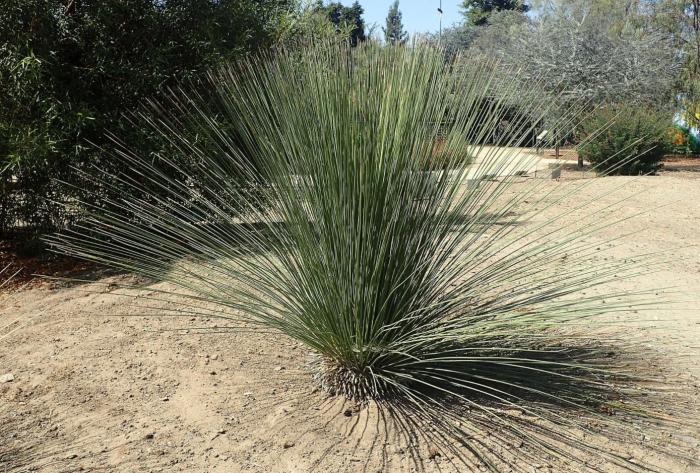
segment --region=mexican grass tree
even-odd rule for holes
[[[585,203],[542,220],[540,214],[565,196],[521,175],[532,165],[515,148],[531,133],[532,113],[549,114],[536,92],[518,97],[529,104],[521,121],[510,119],[511,139],[500,148],[484,146],[520,85],[494,78],[491,65],[452,69],[440,53],[426,46],[384,48],[366,44],[358,48],[318,47],[251,60],[210,73],[207,81],[219,105],[214,113],[209,102],[190,90],[175,90],[134,118],[169,141],[173,153],[147,159],[115,137],[111,156],[122,164],[122,172],[87,172],[86,178],[121,191],[106,204],[93,204],[81,226],[51,239],[56,250],[170,283],[170,289],[155,289],[150,299],[177,301],[170,315],[210,317],[228,330],[273,329],[304,344],[310,350],[310,380],[332,395],[375,404],[416,424],[431,422],[430,435],[461,441],[464,460],[496,470],[523,471],[544,455],[580,466],[591,456],[633,470],[642,468],[589,439],[589,430],[620,437],[634,431],[632,417],[661,429],[674,423],[673,415],[639,397],[634,378],[615,354],[620,345],[635,354],[630,336],[624,344],[601,316],[651,304],[653,293],[606,290],[606,283],[656,269],[654,255],[616,263],[596,256],[596,246],[588,237],[613,222],[596,220]],[[577,106],[562,117],[562,128],[577,120]],[[437,140],[441,143],[439,163],[433,159]],[[588,184],[581,180],[567,194]]]

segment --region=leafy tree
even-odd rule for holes
[[[469,50],[462,57],[462,67],[470,67],[470,63],[489,64],[502,70],[493,77],[505,91],[514,87],[522,92],[514,95],[514,101],[508,105],[521,113],[530,101],[519,97],[527,97],[534,84],[548,92],[549,98],[540,101],[559,104],[547,118],[536,124],[554,132],[556,141],[562,138],[553,126],[571,106],[585,107],[590,110],[601,105],[620,102],[656,109],[667,109],[674,99],[674,88],[680,68],[680,54],[669,34],[650,26],[643,15],[645,8],[635,2],[606,9],[611,0],[553,0],[544,5],[535,4],[537,15],[531,18],[514,9],[491,12],[488,22],[480,26],[467,22],[448,32],[443,41],[448,53],[458,50]]]
[[[454,57],[457,53],[474,47],[480,50],[493,47],[495,43],[504,44],[516,37],[518,28],[528,20],[524,13],[530,8],[524,4],[517,8],[518,2],[511,2],[508,6],[514,8],[500,8],[494,5],[502,2],[472,2],[464,1],[463,6],[465,21],[444,30],[441,36],[441,41],[438,41],[437,35],[433,35],[432,40],[436,43],[440,42],[449,58]],[[479,21],[476,17],[482,18],[481,13],[485,21]],[[482,8],[488,9],[486,13]]]
[[[509,47],[513,41],[517,41],[527,29],[529,24],[527,16],[522,13],[511,10],[503,10],[492,14],[487,25],[479,27],[474,27],[475,33],[471,48],[472,52],[477,52],[489,57],[493,55],[494,51],[501,51]]]
[[[611,29],[612,19],[599,15],[588,14],[579,16],[564,8],[559,8],[528,23],[516,38],[497,46],[494,51],[509,67],[519,69],[527,81],[542,81],[545,88],[563,97],[568,102],[587,100],[591,106],[614,102],[668,104],[672,100],[674,82],[679,70],[678,57],[666,36],[642,28],[630,27],[617,32]]]
[[[678,105],[686,122],[694,128],[700,128],[700,0],[660,0],[653,3],[653,20],[658,27],[673,37],[677,48],[684,58],[683,67],[679,76],[677,86]]]
[[[429,35],[429,39],[434,45],[439,45],[443,48],[448,59],[453,59],[459,53],[468,49],[473,43],[478,34],[478,28],[465,22],[444,29],[441,34],[436,33]]]
[[[664,51],[679,56],[681,68],[674,68],[675,75],[673,93],[678,108],[686,122],[691,126],[700,127],[700,0],[541,0],[534,3],[534,7],[540,15],[549,15],[558,11],[566,11],[571,16],[582,18],[586,16],[598,19],[604,23],[612,36],[624,36],[632,29],[652,34],[663,39],[658,49],[659,54],[663,55]]]
[[[383,29],[386,42],[392,44],[404,44],[408,38],[408,33],[403,29],[402,14],[399,8],[399,1],[395,0],[389,10],[386,20],[386,27]]]
[[[276,39],[280,21],[292,6],[292,0],[5,0],[0,15],[0,171],[0,233],[17,220],[28,226],[54,226],[63,224],[64,213],[50,201],[78,199],[81,192],[58,181],[72,182],[77,168],[89,167],[97,158],[87,141],[102,144],[103,129],[119,130],[121,134],[139,134],[122,117],[122,112],[134,107],[145,97],[153,95],[160,89],[194,77],[210,66],[272,44]]]
[[[278,42],[288,48],[302,48],[318,42],[326,43],[335,41],[342,42],[350,38],[353,27],[346,25],[341,27],[333,23],[328,16],[322,5],[318,3],[300,2],[297,7],[289,11],[282,21],[279,29]]]
[[[687,61],[682,78],[683,89],[682,100],[687,120],[695,127],[700,127],[700,0],[692,0],[687,7],[686,10],[690,25],[688,29],[689,35],[688,43],[686,48],[687,52]]]
[[[365,25],[363,17],[364,10],[357,0],[349,7],[344,6],[341,2],[331,2],[326,5],[323,4],[322,0],[319,0],[316,5],[316,10],[325,13],[330,20],[336,27],[339,32],[346,28],[350,30],[350,44],[355,47],[361,42],[366,40]]]
[[[487,24],[492,13],[500,11],[509,10],[517,11],[523,13],[529,11],[529,6],[521,0],[463,0],[462,5],[462,11],[467,22],[474,25],[483,25]]]

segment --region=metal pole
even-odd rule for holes
[[[439,41],[441,44],[442,36],[442,21],[443,15],[442,4],[442,0],[439,1],[439,6],[438,10],[439,14]]]

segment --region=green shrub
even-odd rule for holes
[[[653,173],[659,168],[659,164],[669,149],[669,130],[672,118],[668,112],[637,106],[607,106],[596,111],[583,122],[581,135],[583,143],[577,148],[580,156],[591,163],[599,173],[608,174],[637,175]]]
[[[68,218],[54,202],[85,199],[85,189],[74,185],[80,180],[76,170],[103,163],[88,143],[107,144],[102,138],[105,129],[117,131],[132,144],[143,137],[140,129],[132,127],[121,117],[123,113],[136,107],[144,98],[156,94],[160,89],[197,76],[212,66],[274,44],[281,21],[297,3],[290,0],[187,1],[179,0],[89,0],[71,1],[41,0],[4,0],[0,12],[0,237],[13,230],[32,228],[39,233],[65,227]],[[162,143],[146,143],[157,148]]]

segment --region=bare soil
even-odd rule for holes
[[[11,374],[12,380],[0,383],[0,471],[226,472],[295,472],[468,471],[451,463],[452,458],[424,444],[414,453],[405,438],[385,431],[373,406],[360,408],[340,399],[330,398],[314,389],[307,366],[309,353],[295,341],[278,334],[230,330],[207,334],[197,328],[216,324],[210,320],[158,317],[158,308],[171,303],[149,301],[155,290],[169,288],[166,283],[149,283],[131,299],[116,294],[116,284],[135,282],[134,276],[86,273],[96,281],[70,284],[47,281],[0,294],[0,378]],[[621,288],[674,286],[683,294],[683,302],[653,314],[630,330],[646,339],[651,349],[668,352],[669,386],[689,390],[698,402],[700,398],[700,173],[683,170],[665,171],[651,178],[607,177],[559,203],[559,209],[572,207],[583,198],[622,186],[631,197],[614,208],[617,216],[631,216],[648,211],[625,222],[625,235],[612,257],[624,258],[651,251],[668,251],[669,266],[641,281],[618,281]],[[690,473],[699,469],[686,461],[661,457],[654,461],[660,470]],[[531,470],[544,472],[575,471],[551,458],[545,458]],[[631,457],[647,455],[641,439],[631,437],[624,448]],[[698,458],[700,435],[688,432],[689,456]],[[565,171],[560,185],[571,185],[585,175]],[[618,227],[589,238],[603,241],[620,234]],[[620,471],[592,459],[591,466],[599,471]],[[606,195],[600,205],[619,200],[619,195]]]

